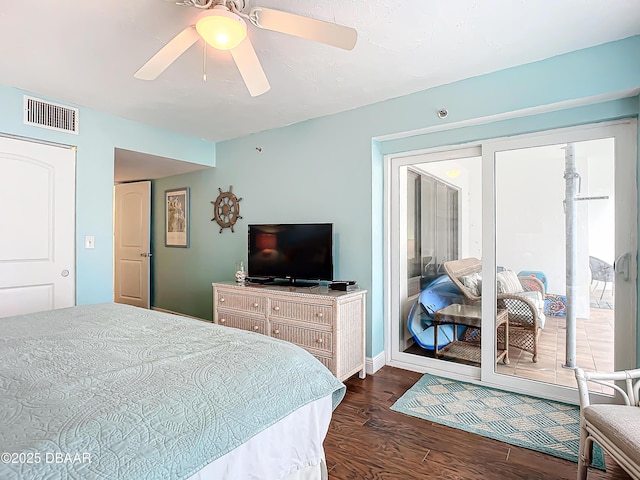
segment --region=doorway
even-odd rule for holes
[[[637,214],[635,121],[624,121],[486,141],[471,146],[390,157],[390,205],[388,253],[392,263],[388,295],[392,318],[388,324],[390,364],[476,382],[563,401],[576,401],[573,366],[602,371],[635,366]],[[467,296],[447,297],[452,291],[445,269],[448,259],[440,258],[422,276],[418,294],[412,284],[411,260],[416,261],[415,238],[410,238],[416,222],[415,195],[410,192],[411,172],[430,176],[458,188],[458,203],[448,216],[457,216],[457,226],[449,226],[450,234],[458,233],[458,259],[477,258],[476,268],[480,279],[476,301]],[[473,361],[436,354],[440,345],[434,345],[434,335],[421,333],[428,329],[448,327],[448,332],[438,331],[438,342],[446,345],[465,333],[481,342],[481,357]],[[432,323],[436,309],[452,304],[473,304],[481,319],[481,329]],[[495,322],[508,314],[511,333],[508,364],[495,362],[502,335]],[[611,267],[615,258],[621,273],[609,282],[598,283],[589,257],[598,258]],[[516,282],[513,295],[532,297],[525,302],[530,313],[516,312],[501,280],[512,275]],[[522,293],[533,283],[541,285],[539,293]],[[532,343],[531,347],[516,343],[517,333]],[[569,149],[574,157],[572,171],[566,164]],[[521,325],[532,321],[538,326],[526,332]],[[428,215],[423,215],[419,222],[431,229]],[[571,216],[577,223],[567,223],[567,216]],[[567,190],[568,179],[573,190]],[[571,235],[565,234],[570,224]]]
[[[154,240],[151,227],[153,211],[151,190],[153,186],[153,180],[213,168],[208,166],[120,148],[114,148],[114,204],[113,213],[114,235],[114,301],[149,308],[153,305],[153,245],[163,245],[164,239]],[[124,204],[119,201],[117,191],[122,187]],[[128,214],[124,218],[122,212]]]

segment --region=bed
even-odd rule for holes
[[[323,443],[333,411],[345,395],[345,387],[319,361],[298,346],[262,335],[219,326],[189,318],[117,304],[104,304],[75,307],[0,319],[0,479],[70,478],[95,479],[272,479],[303,480],[327,478]]]

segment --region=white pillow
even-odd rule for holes
[[[463,284],[469,291],[473,296],[480,296],[481,292],[481,274],[478,272],[463,276],[460,279]]]
[[[497,285],[497,293],[502,293],[511,294],[523,292],[524,290],[515,272],[509,270],[505,270],[497,273],[496,277]]]
[[[544,314],[544,300],[541,291],[525,291],[519,293],[519,295],[528,299],[533,303],[536,308],[538,312],[538,327],[543,328],[545,324],[546,318]]]

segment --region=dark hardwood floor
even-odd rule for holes
[[[344,400],[335,410],[330,428],[324,444],[330,479],[402,480],[407,479],[468,479],[575,480],[577,464],[550,456],[392,411],[388,408],[420,378],[421,374],[387,366],[362,381],[356,375],[346,382],[347,392]],[[593,480],[627,480],[631,478],[607,456],[607,472],[590,469],[588,479]]]

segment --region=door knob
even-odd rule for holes
[[[147,252],[139,254],[143,257],[152,257],[153,254],[150,252]]]
[[[62,271],[61,274],[62,277],[68,277],[70,273],[68,269],[67,271],[66,269]]]

